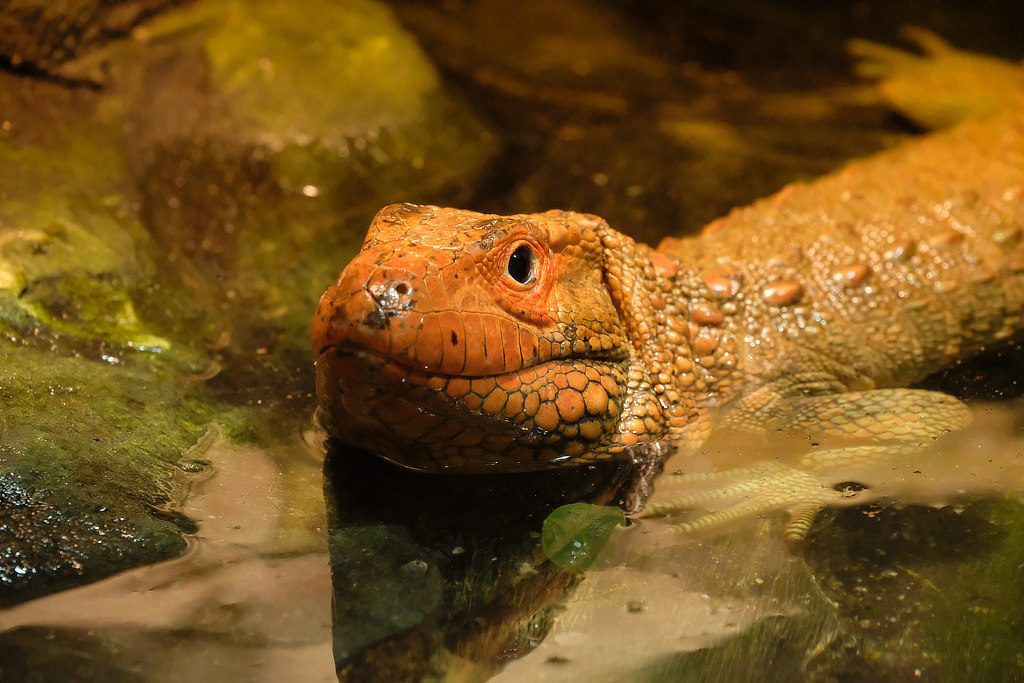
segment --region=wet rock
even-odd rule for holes
[[[0,73],[0,260],[0,582],[0,603],[7,604],[83,580],[99,578],[136,564],[168,557],[185,549],[182,533],[194,524],[167,509],[177,459],[204,433],[207,416],[195,401],[196,385],[184,381],[185,374],[203,365],[203,355],[167,337],[159,322],[139,313],[155,295],[172,310],[182,295],[159,291],[152,242],[133,211],[131,184],[112,127],[93,116],[99,99],[92,93]]]
[[[48,344],[57,342],[98,355],[100,345],[168,350],[171,344],[141,320],[132,297],[153,282],[155,271],[148,235],[132,212],[131,184],[110,127],[88,119],[98,100],[89,92],[72,92],[54,85],[0,74],[0,164],[6,170],[0,178],[0,328],[24,338],[36,337]]]
[[[123,36],[142,19],[172,4],[173,0],[59,0],[55,2],[44,0],[11,0],[0,3],[0,62],[15,69],[61,75],[62,65],[86,53],[91,49],[112,39]]]
[[[102,577],[134,565],[175,555],[186,548],[181,532],[194,530],[194,523],[172,512],[174,462],[204,433],[206,418],[176,372],[139,360],[125,360],[119,367],[82,357],[60,355],[0,341],[0,437],[0,604],[11,604],[54,589]]]

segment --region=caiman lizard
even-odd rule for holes
[[[655,443],[695,449],[717,432],[755,435],[782,432],[825,444],[819,458],[868,458],[906,454],[968,424],[971,414],[960,400],[941,392],[904,388],[986,347],[1024,331],[1024,102],[1006,96],[1009,105],[978,104],[987,114],[852,164],[812,183],[790,185],[775,195],[716,220],[695,237],[667,238],[655,249],[636,242],[593,215],[564,211],[504,216],[409,204],[386,206],[374,220],[360,252],[323,296],[313,322],[320,418],[328,432],[411,469],[465,472],[528,470],[586,463],[641,451]],[[896,77],[933,62],[862,41],[852,47],[865,60],[861,70]],[[951,49],[930,33],[913,34],[935,63],[986,59]],[[970,112],[921,109],[923,123],[945,123]],[[1003,74],[1024,92],[1024,68],[999,62]]]

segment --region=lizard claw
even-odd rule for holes
[[[930,30],[920,26],[910,25],[906,25],[900,28],[900,35],[918,47],[924,54],[933,57],[957,51],[948,42],[936,33]]]
[[[857,38],[848,41],[846,47],[848,54],[860,61],[855,64],[855,71],[860,77],[875,78],[897,76],[914,69],[928,69],[931,64],[944,57],[954,55],[959,52],[966,55],[971,53],[958,51],[936,33],[919,26],[903,26],[899,33],[909,42],[918,47],[922,54],[916,54],[912,52],[873,41]]]
[[[847,42],[846,49],[848,54],[858,60],[854,65],[854,73],[863,78],[882,78],[891,76],[901,73],[924,59],[908,51],[864,39],[856,38]]]

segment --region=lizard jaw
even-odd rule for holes
[[[616,432],[621,408],[620,384],[626,376],[626,361],[590,359],[556,359],[500,375],[480,377],[466,377],[425,373],[379,353],[345,343],[326,347],[317,358],[317,393],[327,431],[347,442],[357,443],[401,466],[415,470],[472,472],[537,470],[563,464],[581,464],[608,457],[603,448],[609,434]]]

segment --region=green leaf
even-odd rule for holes
[[[562,506],[553,511],[544,521],[541,539],[542,548],[548,559],[563,569],[574,572],[582,572],[591,565],[600,551],[607,543],[615,527],[626,524],[626,515],[619,507],[608,507],[582,503],[576,503]]]

